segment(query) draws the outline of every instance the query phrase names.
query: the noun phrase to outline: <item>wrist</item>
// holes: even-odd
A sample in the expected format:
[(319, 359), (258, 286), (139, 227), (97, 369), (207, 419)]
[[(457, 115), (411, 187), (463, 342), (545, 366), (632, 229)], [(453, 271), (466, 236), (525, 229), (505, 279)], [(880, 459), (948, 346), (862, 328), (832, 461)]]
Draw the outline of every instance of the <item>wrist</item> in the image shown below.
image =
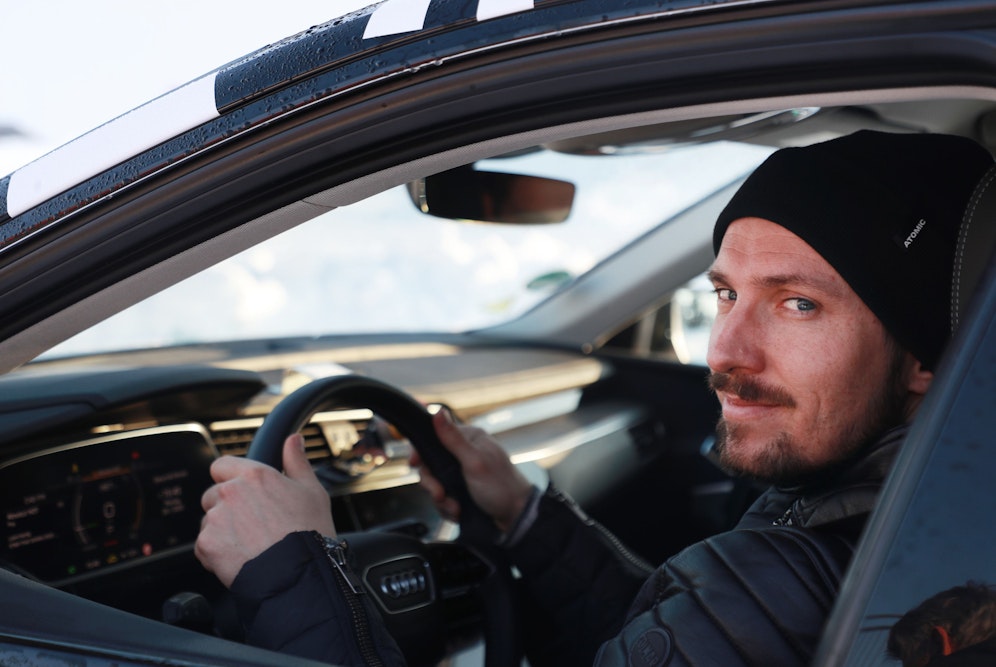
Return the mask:
[(522, 508), (511, 523), (506, 527), (500, 527), (502, 535), (498, 542), (501, 546), (510, 547), (518, 543), (534, 523), (537, 515), (539, 502), (542, 496), (542, 491), (536, 485), (530, 485), (529, 492), (521, 506)]
[(503, 533), (509, 532), (526, 510), (533, 496), (535, 490), (535, 486), (523, 480), (523, 485), (514, 493), (508, 494), (510, 497), (501, 516), (495, 515), (493, 517), (494, 522), (498, 529)]

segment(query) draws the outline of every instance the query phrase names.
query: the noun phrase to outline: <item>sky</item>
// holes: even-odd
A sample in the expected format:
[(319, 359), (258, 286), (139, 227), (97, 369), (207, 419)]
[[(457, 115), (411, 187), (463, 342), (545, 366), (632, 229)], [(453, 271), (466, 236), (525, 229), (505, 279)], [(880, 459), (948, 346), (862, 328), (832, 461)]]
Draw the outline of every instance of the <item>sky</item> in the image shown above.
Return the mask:
[(156, 3), (127, 0), (43, 0), (37, 3), (0, 0), (0, 60), (3, 64), (0, 92), (0, 177), (93, 128), (191, 80), (263, 46), (373, 3), (373, 0), (286, 0), (276, 3), (253, 0), (178, 0)]

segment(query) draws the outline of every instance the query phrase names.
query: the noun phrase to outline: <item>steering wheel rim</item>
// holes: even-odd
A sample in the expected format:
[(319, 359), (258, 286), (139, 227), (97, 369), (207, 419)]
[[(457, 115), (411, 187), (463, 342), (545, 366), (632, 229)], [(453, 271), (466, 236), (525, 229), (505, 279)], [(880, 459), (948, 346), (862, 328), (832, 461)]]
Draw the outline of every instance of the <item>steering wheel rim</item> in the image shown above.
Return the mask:
[(282, 445), (287, 436), (300, 430), (319, 409), (335, 407), (365, 407), (382, 417), (407, 436), (429, 470), (443, 485), (448, 495), (461, 503), (460, 534), (456, 541), (470, 545), (493, 565), (493, 573), (482, 584), (481, 594), (484, 617), (485, 667), (514, 667), (521, 664), (521, 643), (515, 628), (511, 576), (503, 554), (496, 544), (497, 530), (490, 518), (470, 496), (458, 462), (437, 438), (430, 413), (414, 398), (392, 385), (364, 376), (344, 375), (317, 379), (291, 393), (274, 407), (254, 436), (246, 456), (280, 470), (282, 466)]

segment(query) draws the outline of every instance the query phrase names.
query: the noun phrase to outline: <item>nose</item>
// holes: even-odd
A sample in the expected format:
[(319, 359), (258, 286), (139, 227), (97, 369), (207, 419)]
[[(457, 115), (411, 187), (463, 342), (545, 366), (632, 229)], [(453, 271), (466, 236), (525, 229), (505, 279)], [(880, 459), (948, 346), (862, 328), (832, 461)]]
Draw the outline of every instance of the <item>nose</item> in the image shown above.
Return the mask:
[(764, 366), (762, 331), (757, 314), (744, 300), (739, 300), (727, 309), (718, 313), (711, 330), (707, 355), (707, 365), (715, 372), (760, 372)]

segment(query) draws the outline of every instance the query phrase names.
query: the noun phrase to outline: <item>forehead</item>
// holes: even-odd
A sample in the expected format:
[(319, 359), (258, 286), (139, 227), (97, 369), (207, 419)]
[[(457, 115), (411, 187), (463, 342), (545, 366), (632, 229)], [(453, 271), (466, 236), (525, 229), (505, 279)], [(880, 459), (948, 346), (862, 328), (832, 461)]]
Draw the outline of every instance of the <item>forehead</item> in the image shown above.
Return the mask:
[(840, 275), (821, 255), (796, 234), (773, 222), (759, 218), (743, 218), (732, 222), (725, 234), (711, 273), (714, 277), (729, 281), (764, 283), (804, 283), (820, 289), (830, 294), (857, 297)]

